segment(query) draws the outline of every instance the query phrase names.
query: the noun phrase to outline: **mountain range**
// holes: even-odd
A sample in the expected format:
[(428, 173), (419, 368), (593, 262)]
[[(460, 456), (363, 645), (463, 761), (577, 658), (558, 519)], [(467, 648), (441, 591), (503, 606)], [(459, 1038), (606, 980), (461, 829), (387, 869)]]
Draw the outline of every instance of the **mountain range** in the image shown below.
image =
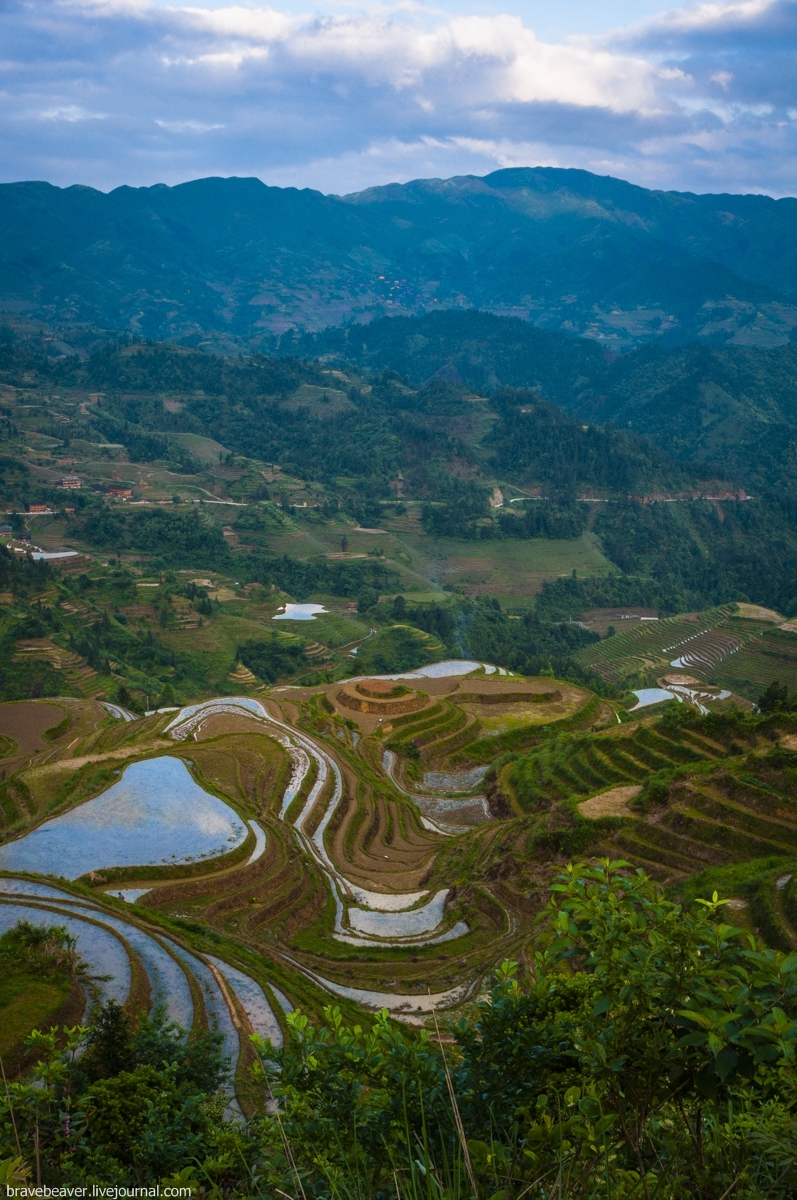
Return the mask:
[(257, 179), (211, 178), (170, 187), (119, 188), (107, 194), (80, 185), (62, 189), (38, 181), (0, 185), (0, 309), (63, 325), (88, 324), (215, 349), (269, 349), (287, 331), (312, 332), (389, 315), (418, 315), (437, 310), (475, 308), (522, 318), (540, 328), (580, 336), (618, 353), (648, 342), (670, 347), (697, 338), (714, 345), (775, 347), (797, 337), (797, 199), (652, 191), (615, 179), (572, 169), (518, 168), (475, 176), (394, 184), (343, 197), (267, 186)]

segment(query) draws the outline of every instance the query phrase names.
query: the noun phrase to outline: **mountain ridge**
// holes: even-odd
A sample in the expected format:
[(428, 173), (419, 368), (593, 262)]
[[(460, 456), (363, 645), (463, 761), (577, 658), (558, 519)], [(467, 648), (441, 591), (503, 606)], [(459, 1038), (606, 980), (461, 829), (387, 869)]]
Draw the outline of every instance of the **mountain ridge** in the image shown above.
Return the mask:
[(270, 349), (287, 330), (310, 331), (368, 321), (383, 315), (414, 315), (438, 309), (476, 308), (520, 317), (541, 328), (585, 337), (620, 352), (648, 342), (671, 346), (698, 337), (712, 344), (775, 346), (796, 337), (797, 199), (646, 191), (625, 181), (555, 168), (514, 168), (490, 174), (392, 184), (341, 197), (313, 191), (271, 187), (254, 178), (213, 178), (145, 188), (120, 187), (107, 194), (78, 184), (64, 190), (39, 182), (0, 185), (0, 308), (60, 324), (86, 323), (216, 349)]

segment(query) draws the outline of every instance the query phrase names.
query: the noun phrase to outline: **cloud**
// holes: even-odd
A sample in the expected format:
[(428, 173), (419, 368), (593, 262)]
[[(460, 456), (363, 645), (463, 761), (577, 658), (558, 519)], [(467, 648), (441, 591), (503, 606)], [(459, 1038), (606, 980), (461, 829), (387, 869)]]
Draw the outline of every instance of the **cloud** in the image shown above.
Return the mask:
[(257, 5), (165, 6), (144, 0), (10, 0), (0, 11), (0, 159), (5, 179), (47, 178), (60, 184), (83, 182), (106, 188), (125, 183), (173, 182), (208, 174), (254, 174), (270, 182), (343, 192), (398, 178), (489, 171), (499, 166), (544, 163), (616, 174), (650, 186), (704, 190), (745, 190), (792, 194), (797, 186), (797, 0), (744, 0), (672, 9), (654, 20), (598, 38), (545, 42), (515, 14), (443, 13), (416, 3), (374, 3), (369, 9), (300, 14)]
[(224, 124), (218, 122), (210, 124), (194, 120), (172, 121), (160, 119), (156, 119), (156, 124), (163, 129), (171, 133), (204, 133), (224, 128)]
[(76, 122), (90, 120), (106, 120), (107, 114), (86, 111), (78, 105), (73, 104), (65, 106), (42, 110), (38, 115), (42, 120)]

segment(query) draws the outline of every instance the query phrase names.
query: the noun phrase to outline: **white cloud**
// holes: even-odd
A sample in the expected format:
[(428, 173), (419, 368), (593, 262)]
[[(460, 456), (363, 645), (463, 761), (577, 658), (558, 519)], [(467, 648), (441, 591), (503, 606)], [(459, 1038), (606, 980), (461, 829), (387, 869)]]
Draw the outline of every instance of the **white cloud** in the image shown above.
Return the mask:
[(224, 123), (214, 123), (210, 124), (192, 120), (174, 121), (156, 119), (155, 124), (167, 131), (173, 133), (204, 133), (224, 128)]
[(233, 37), (251, 41), (273, 41), (287, 37), (295, 26), (295, 21), (287, 15), (268, 8), (246, 8), (239, 6), (231, 6), (226, 8), (208, 9), (188, 7), (170, 11), (190, 16), (199, 28), (220, 36)]
[(797, 186), (797, 70), (797, 0), (744, 0), (687, 6), (607, 37), (545, 42), (515, 14), (441, 11), (410, 0), (386, 1), (355, 11), (343, 0), (337, 13), (303, 15), (255, 4), (166, 7), (147, 0), (13, 0), (0, 11), (4, 88), (0, 101), (0, 149), (4, 178), (49, 178), (58, 183), (85, 182), (101, 186), (184, 179), (209, 174), (256, 174), (267, 180), (346, 191), (395, 178), (488, 171), (499, 166), (544, 163), (615, 173), (655, 186), (793, 192)]
[(81, 107), (75, 104), (43, 110), (38, 115), (41, 119), (53, 121), (65, 121), (71, 123), (92, 120), (107, 120), (107, 114), (87, 111)]

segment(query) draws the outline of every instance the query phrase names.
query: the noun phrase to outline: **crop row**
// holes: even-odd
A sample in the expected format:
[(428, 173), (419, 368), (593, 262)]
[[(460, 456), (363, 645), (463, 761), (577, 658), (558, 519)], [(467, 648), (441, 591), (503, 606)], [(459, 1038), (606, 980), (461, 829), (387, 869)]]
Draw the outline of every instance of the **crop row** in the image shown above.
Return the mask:
[(636, 864), (670, 881), (691, 875), (707, 867), (748, 860), (775, 857), (788, 858), (797, 855), (797, 808), (749, 779), (727, 772), (680, 781), (673, 785), (666, 807), (621, 829), (612, 840), (612, 849), (628, 856)]
[(614, 786), (640, 783), (653, 772), (713, 757), (717, 752), (707, 743), (691, 744), (682, 738), (669, 737), (661, 732), (642, 725), (629, 735), (583, 735), (572, 738), (562, 737), (547, 743), (520, 759), (512, 773), (512, 784), (523, 807), (530, 810), (557, 799), (595, 794)]
[(647, 668), (646, 658), (658, 658), (667, 663), (677, 656), (679, 651), (716, 632), (717, 643), (708, 642), (709, 646), (718, 645), (730, 636), (719, 629), (728, 618), (731, 610), (726, 606), (701, 614), (698, 622), (680, 617), (667, 618), (657, 622), (646, 622), (582, 650), (577, 656), (583, 664), (594, 669), (608, 680), (617, 682), (632, 671)]
[(729, 655), (738, 650), (742, 642), (736, 636), (714, 630), (695, 636), (668, 648), (668, 653), (674, 655), (674, 660), (679, 661), (684, 667), (710, 674)]
[(791, 689), (797, 689), (797, 658), (792, 656), (761, 653), (757, 642), (753, 642), (726, 660), (716, 672), (715, 677), (718, 682), (749, 698), (754, 699), (773, 682), (777, 681), (786, 685)]

